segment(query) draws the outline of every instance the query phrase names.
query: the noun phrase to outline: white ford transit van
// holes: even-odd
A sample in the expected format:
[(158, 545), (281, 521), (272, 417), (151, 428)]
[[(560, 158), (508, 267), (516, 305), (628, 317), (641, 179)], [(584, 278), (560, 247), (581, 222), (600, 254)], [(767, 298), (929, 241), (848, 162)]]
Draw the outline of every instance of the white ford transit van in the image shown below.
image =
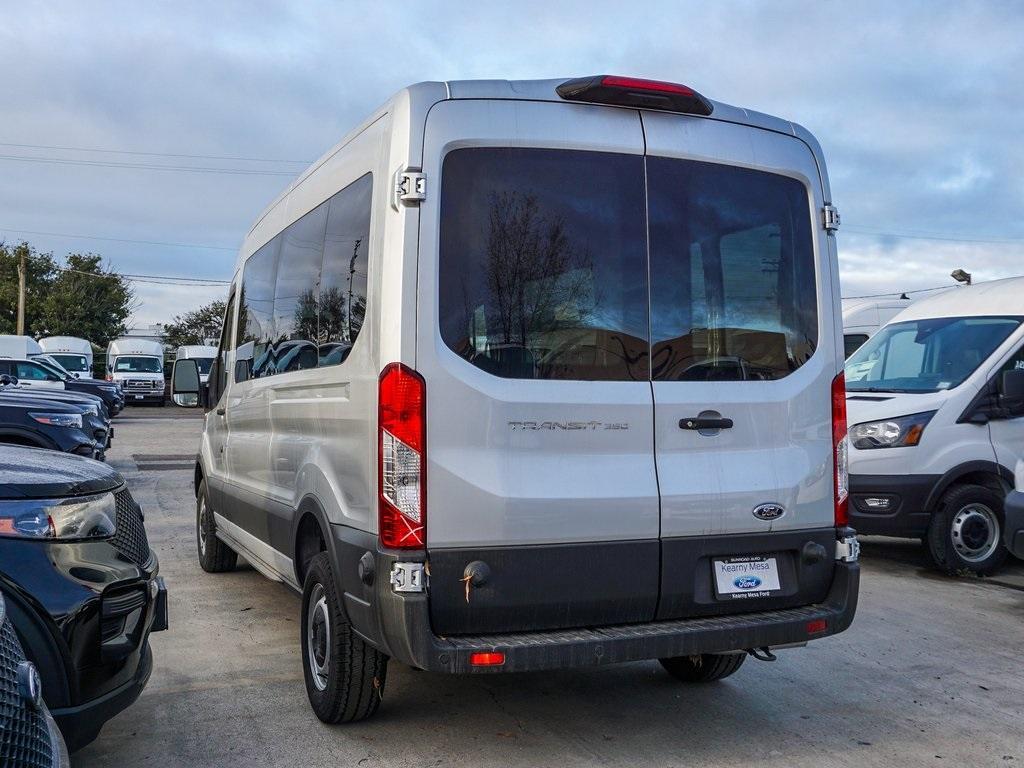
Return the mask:
[(164, 405), (165, 382), (163, 371), (163, 346), (154, 340), (128, 337), (123, 337), (109, 341), (106, 358), (107, 379), (118, 383), (122, 389), (127, 403), (133, 404), (137, 403), (154, 402), (161, 406)]
[(915, 303), (898, 315), (849, 359), (846, 367), (851, 447), (851, 515), (853, 527), (860, 533), (925, 538), (936, 565), (949, 572), (967, 570), (986, 574), (996, 569), (1007, 555), (1003, 541), (1005, 496), (1012, 487), (1014, 468), (1024, 452), (1024, 278), (1013, 278), (952, 290)]
[[(435, 672), (507, 672), (656, 659), (679, 680), (713, 680), (737, 671), (747, 652), (771, 659), (771, 649), (844, 631), (854, 617), (858, 588), (857, 542), (846, 525), (846, 425), (834, 212), (822, 155), (813, 137), (791, 122), (708, 101), (683, 85), (603, 76), (566, 81), (422, 83), (403, 90), (309, 169), (257, 219), (242, 248), (212, 374), (195, 478), (199, 561), (206, 571), (226, 571), (241, 553), (261, 572), (302, 592), (301, 646), (308, 696), (318, 717), (331, 723), (372, 715), (382, 698), (388, 658)], [(175, 365), (173, 394), (179, 403), (201, 391), (194, 362)]]

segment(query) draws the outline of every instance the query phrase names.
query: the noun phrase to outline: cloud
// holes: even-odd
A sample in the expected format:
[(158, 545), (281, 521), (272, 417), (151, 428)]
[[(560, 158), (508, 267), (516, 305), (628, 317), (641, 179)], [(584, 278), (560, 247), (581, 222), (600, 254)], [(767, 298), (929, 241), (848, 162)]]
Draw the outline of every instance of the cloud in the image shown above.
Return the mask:
[[(920, 0), (902, 3), (662, 2), (635, 4), (523, 0), (517, 4), (407, 3), (178, 2), (173, 4), (30, 2), (7, 6), (0, 32), (0, 99), (5, 107), (0, 142), (276, 159), (314, 159), (398, 87), (421, 80), (487, 77), (526, 78), (613, 72), (688, 82), (712, 98), (787, 117), (810, 127), (826, 150), (834, 197), (848, 226), (839, 239), (844, 293), (926, 287), (959, 265), (979, 275), (1021, 274), (1019, 246), (1024, 245), (1024, 146), (1017, 137), (1023, 120), (1024, 8), (1015, 3), (961, 4)], [(288, 176), (233, 175), (22, 162), (0, 159), (0, 237), (15, 238), (19, 229), (236, 248), (256, 215), (288, 183)], [(30, 240), (43, 250), (100, 252), (122, 271), (229, 279), (235, 260), (230, 251), (32, 236)], [(36, 150), (7, 146), (0, 154), (294, 172), (301, 165)], [(139, 284), (138, 321), (162, 321), (207, 299), (202, 292)], [(978, 242), (929, 241), (895, 236), (917, 232)]]

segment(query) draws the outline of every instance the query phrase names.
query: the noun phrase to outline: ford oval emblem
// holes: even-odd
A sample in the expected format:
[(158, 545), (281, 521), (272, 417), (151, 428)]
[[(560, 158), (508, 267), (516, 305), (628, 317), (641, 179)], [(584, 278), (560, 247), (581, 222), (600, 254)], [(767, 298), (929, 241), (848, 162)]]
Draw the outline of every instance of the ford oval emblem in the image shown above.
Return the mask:
[(734, 579), (733, 584), (737, 589), (747, 590), (754, 589), (760, 586), (763, 583), (759, 577), (751, 575), (746, 575), (744, 576), (740, 576)]
[(772, 521), (782, 517), (785, 513), (785, 509), (781, 505), (773, 503), (766, 503), (759, 505), (753, 509), (752, 514), (758, 519), (766, 521)]

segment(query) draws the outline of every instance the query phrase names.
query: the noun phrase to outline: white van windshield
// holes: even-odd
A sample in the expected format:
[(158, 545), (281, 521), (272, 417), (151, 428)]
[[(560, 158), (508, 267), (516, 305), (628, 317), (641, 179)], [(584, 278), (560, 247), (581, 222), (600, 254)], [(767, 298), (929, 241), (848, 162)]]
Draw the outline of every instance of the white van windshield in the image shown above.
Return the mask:
[(78, 372), (89, 372), (89, 367), (87, 359), (84, 355), (74, 354), (53, 354), (52, 357), (64, 368), (69, 371)]
[(115, 372), (144, 373), (158, 373), (162, 372), (162, 363), (159, 359), (154, 357), (134, 356), (121, 356), (116, 359), (115, 366)]
[(852, 355), (845, 366), (847, 391), (934, 392), (955, 388), (975, 371), (1020, 325), (1021, 318), (991, 317), (962, 317), (958, 318), (933, 318), (895, 323), (885, 327)]

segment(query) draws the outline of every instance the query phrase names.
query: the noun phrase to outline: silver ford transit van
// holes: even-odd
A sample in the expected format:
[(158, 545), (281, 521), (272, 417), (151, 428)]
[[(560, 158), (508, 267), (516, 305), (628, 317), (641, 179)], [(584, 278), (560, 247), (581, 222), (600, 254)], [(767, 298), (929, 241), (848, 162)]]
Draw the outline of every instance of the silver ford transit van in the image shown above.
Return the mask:
[(301, 644), (308, 695), (316, 714), (326, 722), (354, 721), (374, 713), (383, 697), (388, 659), (439, 673), (495, 673), (659, 659), (669, 674), (686, 681), (714, 680), (735, 672), (748, 654), (772, 660), (772, 650), (841, 632), (852, 622), (858, 593), (858, 545), (846, 519), (846, 431), (838, 273), (833, 231), (838, 225), (821, 152), (813, 137), (794, 123), (707, 100), (684, 85), (609, 76), (568, 80), (422, 83), (403, 90), (309, 169), (259, 217), (244, 242), (230, 292), (222, 339), (205, 396), (193, 361), (176, 363), (173, 394), (180, 404), (199, 394), (208, 409), (195, 472), (199, 561), (207, 572), (230, 570), (240, 553), (265, 575), (302, 592)]

